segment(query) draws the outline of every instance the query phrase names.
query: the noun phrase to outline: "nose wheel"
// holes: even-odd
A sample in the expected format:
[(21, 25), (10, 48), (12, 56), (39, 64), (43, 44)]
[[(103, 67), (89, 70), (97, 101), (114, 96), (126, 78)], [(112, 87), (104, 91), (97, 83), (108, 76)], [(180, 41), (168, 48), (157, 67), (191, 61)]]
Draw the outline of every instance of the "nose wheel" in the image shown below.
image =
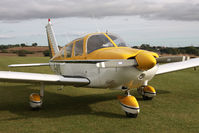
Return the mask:
[(153, 98), (154, 97), (142, 96), (143, 98), (143, 100), (152, 100)]
[(143, 99), (146, 100), (152, 100), (154, 96), (155, 98), (156, 94), (156, 91), (152, 86), (146, 85), (148, 86), (144, 86), (137, 88), (138, 94), (142, 95)]

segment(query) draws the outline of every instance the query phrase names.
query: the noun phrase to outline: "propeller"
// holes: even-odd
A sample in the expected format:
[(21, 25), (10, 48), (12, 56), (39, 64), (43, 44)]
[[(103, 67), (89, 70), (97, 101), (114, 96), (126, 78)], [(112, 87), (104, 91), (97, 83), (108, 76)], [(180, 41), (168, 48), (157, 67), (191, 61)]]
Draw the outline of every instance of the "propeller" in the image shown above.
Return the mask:
[(164, 57), (160, 57), (156, 59), (157, 61), (157, 63), (166, 63), (177, 62), (189, 60), (191, 58), (188, 56), (166, 56)]
[[(136, 59), (132, 59), (124, 60), (126, 59), (121, 59), (119, 60), (114, 60), (103, 62), (96, 63), (96, 66), (99, 68), (116, 68), (125, 67), (138, 66), (138, 61), (137, 63)], [(167, 63), (176, 62), (185, 61), (190, 59), (190, 57), (186, 56), (164, 56), (166, 57), (162, 57), (156, 58), (157, 63)]]
[(99, 68), (110, 68), (121, 67), (125, 67), (134, 66), (138, 65), (137, 61), (134, 59), (124, 60), (120, 59), (122, 60), (113, 60), (105, 62), (96, 63), (96, 66)]

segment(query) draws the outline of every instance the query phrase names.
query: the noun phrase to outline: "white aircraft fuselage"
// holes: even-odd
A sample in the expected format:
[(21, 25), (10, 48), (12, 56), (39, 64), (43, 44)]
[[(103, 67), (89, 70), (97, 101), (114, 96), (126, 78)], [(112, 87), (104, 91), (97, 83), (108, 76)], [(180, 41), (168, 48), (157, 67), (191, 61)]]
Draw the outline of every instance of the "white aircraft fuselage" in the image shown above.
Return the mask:
[(68, 77), (86, 77), (91, 82), (86, 86), (94, 88), (103, 88), (118, 89), (122, 89), (122, 86), (129, 83), (130, 82), (132, 82), (131, 90), (133, 88), (137, 88), (144, 85), (147, 85), (147, 82), (151, 80), (155, 75), (157, 70), (158, 70), (158, 65), (154, 66), (153, 68), (146, 71), (141, 71), (134, 67), (113, 68), (97, 68), (95, 63), (56, 63), (52, 61), (51, 60), (50, 65), (52, 70), (57, 74)]

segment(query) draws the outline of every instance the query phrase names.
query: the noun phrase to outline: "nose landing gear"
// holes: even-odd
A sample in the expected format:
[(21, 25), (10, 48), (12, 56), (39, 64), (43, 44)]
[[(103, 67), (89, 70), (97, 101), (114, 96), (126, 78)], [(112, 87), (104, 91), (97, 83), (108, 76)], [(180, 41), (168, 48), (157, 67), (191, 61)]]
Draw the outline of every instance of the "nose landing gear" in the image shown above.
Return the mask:
[(154, 96), (155, 98), (156, 94), (156, 91), (152, 86), (146, 85), (148, 86), (143, 86), (139, 88), (137, 88), (138, 93), (141, 95), (142, 95), (143, 99), (146, 100), (152, 100)]

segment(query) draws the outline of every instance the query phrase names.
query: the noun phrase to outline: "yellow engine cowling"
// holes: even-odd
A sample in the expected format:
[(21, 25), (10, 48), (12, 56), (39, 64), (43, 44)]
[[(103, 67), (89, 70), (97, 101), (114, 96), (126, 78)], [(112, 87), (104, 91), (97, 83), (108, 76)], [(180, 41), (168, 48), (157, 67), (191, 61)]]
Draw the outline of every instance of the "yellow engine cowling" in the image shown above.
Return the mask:
[(156, 59), (158, 56), (156, 53), (151, 52), (147, 52), (143, 51), (145, 52), (141, 52), (137, 55), (136, 56), (135, 58), (138, 64), (137, 69), (138, 67), (138, 69), (143, 71), (148, 70), (152, 68), (156, 65), (157, 62)]

